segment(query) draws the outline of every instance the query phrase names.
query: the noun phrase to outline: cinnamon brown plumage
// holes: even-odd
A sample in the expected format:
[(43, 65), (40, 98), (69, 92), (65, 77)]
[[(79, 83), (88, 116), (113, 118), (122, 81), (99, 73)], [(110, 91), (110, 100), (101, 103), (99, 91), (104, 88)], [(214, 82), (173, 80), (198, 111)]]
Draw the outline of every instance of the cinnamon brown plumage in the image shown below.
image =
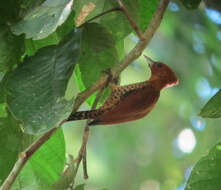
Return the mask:
[(69, 116), (68, 121), (76, 120), (89, 119), (94, 119), (89, 125), (105, 125), (114, 124), (136, 120), (146, 116), (153, 108), (157, 101), (160, 95), (160, 91), (165, 88), (173, 85), (178, 84), (178, 80), (175, 74), (170, 67), (162, 63), (153, 61), (149, 57), (145, 56), (145, 57), (150, 63), (151, 75), (150, 79), (144, 82), (137, 83), (123, 86), (119, 86), (112, 83), (110, 85), (112, 92), (108, 98), (100, 108), (96, 110), (86, 111), (82, 111), (74, 113)]

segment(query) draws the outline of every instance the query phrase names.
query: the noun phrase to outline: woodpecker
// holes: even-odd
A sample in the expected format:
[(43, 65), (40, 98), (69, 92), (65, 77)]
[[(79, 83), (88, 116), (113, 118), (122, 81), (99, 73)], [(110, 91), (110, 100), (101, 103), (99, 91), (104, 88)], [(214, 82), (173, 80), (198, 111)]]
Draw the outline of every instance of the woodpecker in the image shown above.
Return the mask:
[(160, 96), (160, 91), (164, 89), (178, 84), (178, 79), (173, 71), (170, 67), (163, 63), (154, 61), (150, 58), (145, 55), (144, 56), (149, 64), (151, 75), (150, 79), (146, 81), (123, 86), (120, 86), (114, 83), (110, 83), (109, 86), (111, 90), (111, 94), (99, 109), (87, 111), (81, 111), (73, 113), (69, 116), (68, 121), (88, 119), (93, 119), (88, 125), (108, 125), (115, 124), (132, 121), (145, 117), (153, 108), (157, 102)]

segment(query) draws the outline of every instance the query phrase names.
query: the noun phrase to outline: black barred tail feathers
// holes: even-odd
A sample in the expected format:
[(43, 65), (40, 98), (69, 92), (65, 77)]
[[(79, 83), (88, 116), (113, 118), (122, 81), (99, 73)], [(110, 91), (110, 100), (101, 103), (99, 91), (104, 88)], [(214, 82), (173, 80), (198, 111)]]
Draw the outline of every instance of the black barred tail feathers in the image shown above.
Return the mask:
[(68, 121), (77, 120), (91, 119), (95, 119), (100, 114), (101, 110), (92, 110), (90, 111), (82, 111), (76, 112), (70, 115), (68, 119)]
[(94, 116), (97, 110), (93, 110), (89, 111), (82, 111), (76, 112), (70, 115), (68, 119), (68, 121), (77, 120), (91, 119), (95, 118), (92, 116)]

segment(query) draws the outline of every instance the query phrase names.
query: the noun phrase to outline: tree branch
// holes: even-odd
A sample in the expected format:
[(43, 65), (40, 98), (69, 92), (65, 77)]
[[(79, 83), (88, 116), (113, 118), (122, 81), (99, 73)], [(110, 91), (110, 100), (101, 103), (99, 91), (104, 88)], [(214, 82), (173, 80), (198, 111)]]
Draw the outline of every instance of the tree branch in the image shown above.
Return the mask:
[[(151, 21), (143, 35), (144, 40), (140, 40), (136, 45), (124, 58), (121, 62), (121, 63), (116, 65), (112, 70), (112, 72), (113, 78), (117, 78), (119, 75), (126, 67), (140, 56), (152, 38), (154, 34), (159, 26), (163, 17), (165, 11), (167, 7), (170, 0), (161, 0), (155, 13)], [(72, 113), (76, 112), (79, 107), (84, 101), (86, 99), (92, 94), (96, 91), (104, 86), (108, 78), (108, 74), (105, 74), (91, 86), (84, 91), (80, 93), (79, 94), (76, 99), (75, 104), (73, 108), (73, 112)]]
[[(152, 38), (158, 27), (159, 26), (164, 14), (170, 0), (161, 0), (157, 9), (151, 21), (146, 30), (143, 34), (144, 39), (139, 41), (135, 47), (130, 51), (128, 55), (127, 54), (121, 62), (121, 63), (115, 66), (112, 70), (112, 72), (113, 78), (117, 78), (122, 71), (131, 63), (140, 56), (145, 48)], [(44, 135), (37, 140), (22, 153), (21, 153), (19, 158), (16, 162), (12, 170), (9, 175), (4, 182), (1, 187), (0, 190), (9, 190), (19, 173), (22, 169), (26, 163), (35, 152), (51, 137), (62, 125), (66, 120), (63, 120), (57, 127), (52, 129), (44, 134)], [(91, 95), (96, 91), (99, 89), (103, 88), (108, 80), (108, 76), (109, 75), (105, 74), (89, 88), (79, 94), (76, 99), (73, 109), (72, 113), (76, 112), (82, 103)], [(82, 142), (88, 142), (86, 141), (82, 140), (84, 141)]]

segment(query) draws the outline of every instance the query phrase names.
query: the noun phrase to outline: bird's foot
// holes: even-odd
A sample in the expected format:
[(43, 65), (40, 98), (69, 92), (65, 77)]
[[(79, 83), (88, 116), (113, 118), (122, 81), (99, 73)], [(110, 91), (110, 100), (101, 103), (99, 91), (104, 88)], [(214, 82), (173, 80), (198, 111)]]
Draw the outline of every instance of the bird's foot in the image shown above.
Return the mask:
[(106, 85), (110, 87), (112, 89), (110, 90), (114, 90), (118, 85), (117, 85), (119, 81), (119, 77), (115, 78), (114, 78), (112, 73), (111, 68), (109, 68), (101, 72), (103, 73), (107, 75), (108, 75), (108, 77)]

